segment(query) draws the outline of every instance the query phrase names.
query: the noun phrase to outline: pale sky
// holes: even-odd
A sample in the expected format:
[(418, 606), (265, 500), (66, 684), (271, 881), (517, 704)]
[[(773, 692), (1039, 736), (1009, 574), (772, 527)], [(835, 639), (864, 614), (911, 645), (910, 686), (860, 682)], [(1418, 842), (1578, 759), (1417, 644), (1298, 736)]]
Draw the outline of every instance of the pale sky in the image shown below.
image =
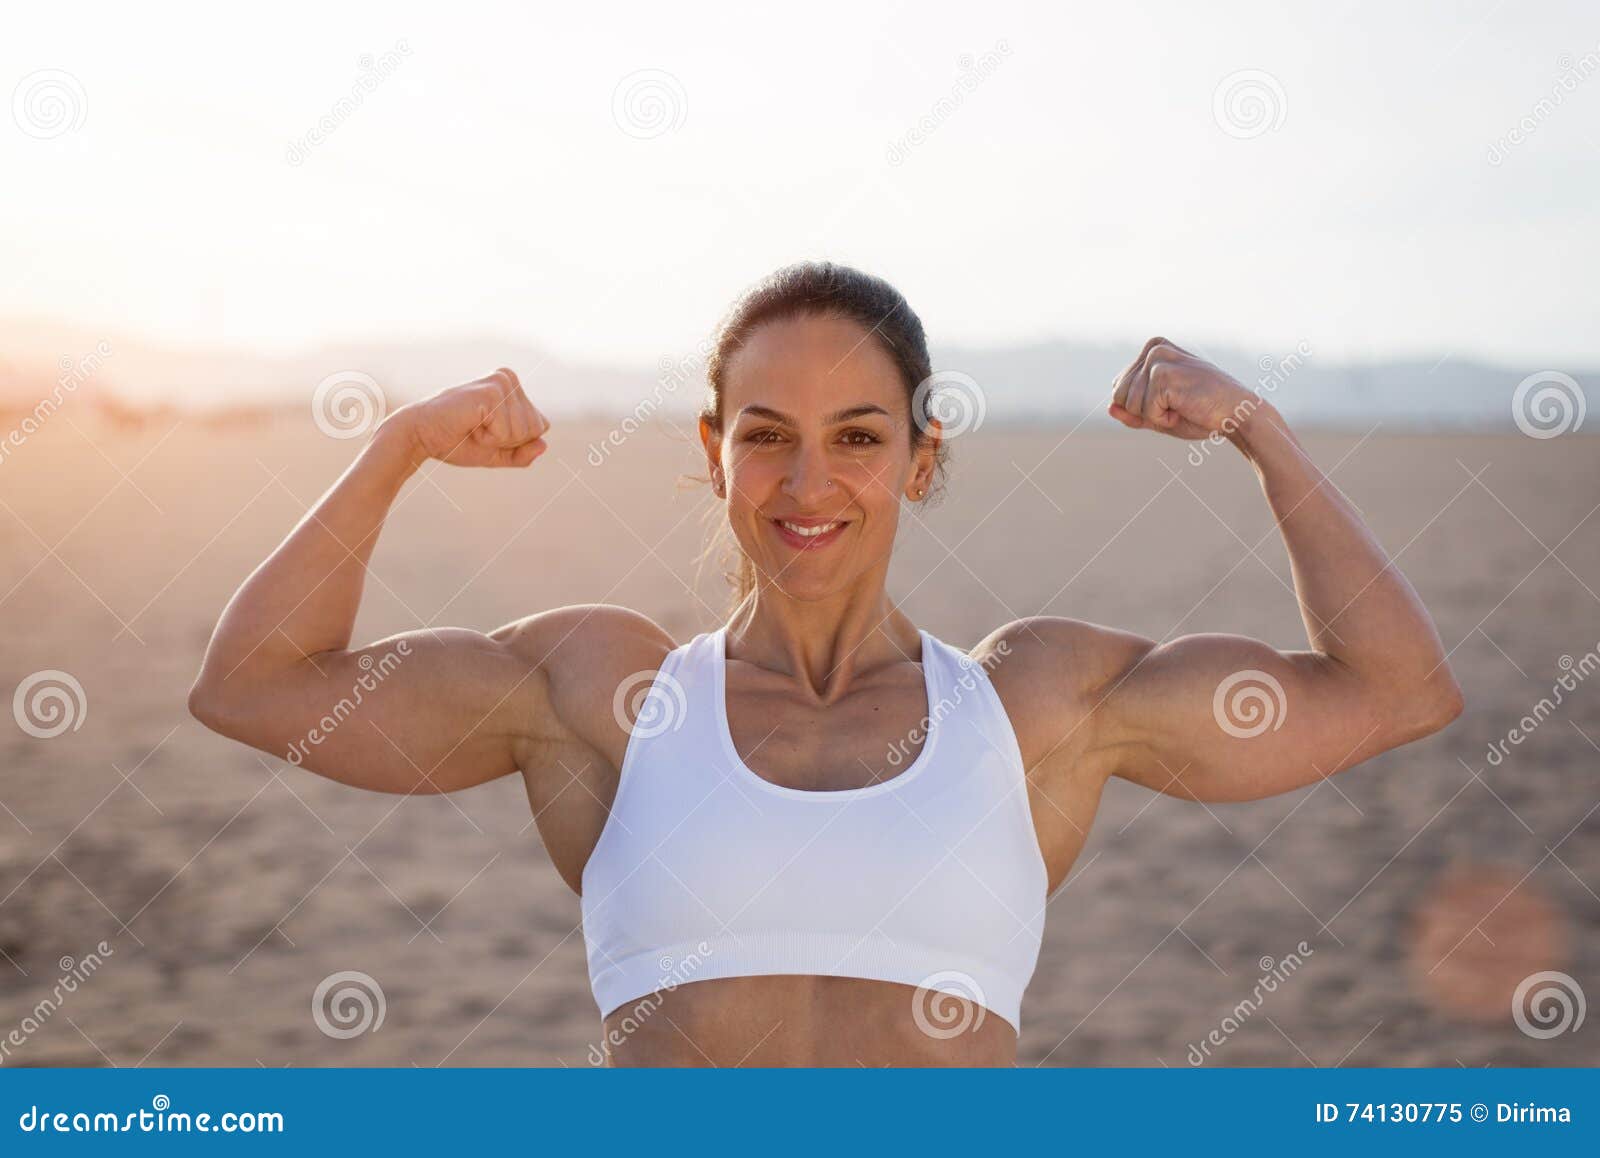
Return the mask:
[[(251, 12), (198, 4), (158, 17), (131, 5), (24, 4), (8, 11), (0, 74), (12, 110), (1, 123), (0, 314), (64, 318), (175, 343), (295, 350), (326, 341), (426, 334), (500, 335), (541, 344), (565, 358), (650, 364), (693, 348), (745, 284), (791, 259), (831, 256), (886, 276), (906, 294), (937, 342), (992, 344), (1047, 337), (1120, 342), (1159, 332), (1201, 343), (1312, 344), (1329, 357), (1472, 354), (1532, 367), (1599, 361), (1600, 11), (1592, 3), (1060, 4), (847, 2), (798, 5), (632, 3), (542, 6), (283, 3)], [(1258, 125), (1215, 105), (1219, 84), (1242, 71), (1269, 111)], [(363, 75), (359, 58), (394, 51), (399, 64), (346, 116), (332, 112)], [(659, 125), (615, 98), (628, 77), (667, 101)], [(292, 166), (287, 152), (330, 113), (337, 123)], [(27, 107), (28, 87), (65, 96), (67, 111)], [(920, 120), (932, 130), (906, 147)]]

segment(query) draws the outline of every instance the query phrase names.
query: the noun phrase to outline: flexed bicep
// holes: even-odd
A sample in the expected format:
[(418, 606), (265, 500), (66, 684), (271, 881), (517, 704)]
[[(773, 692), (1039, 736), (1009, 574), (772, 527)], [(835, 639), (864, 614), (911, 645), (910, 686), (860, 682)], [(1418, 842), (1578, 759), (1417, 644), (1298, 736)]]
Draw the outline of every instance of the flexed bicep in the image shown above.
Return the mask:
[(1280, 651), (1255, 639), (1229, 634), (1192, 634), (1159, 644), (1146, 640), (1124, 643), (1093, 708), (1102, 716), (1101, 736), (1113, 755), (1110, 773), (1170, 795), (1213, 802), (1251, 800), (1297, 789), (1437, 729), (1431, 719), (1410, 718), (1408, 701), (1385, 702), (1385, 695), (1335, 658), (1313, 651)]

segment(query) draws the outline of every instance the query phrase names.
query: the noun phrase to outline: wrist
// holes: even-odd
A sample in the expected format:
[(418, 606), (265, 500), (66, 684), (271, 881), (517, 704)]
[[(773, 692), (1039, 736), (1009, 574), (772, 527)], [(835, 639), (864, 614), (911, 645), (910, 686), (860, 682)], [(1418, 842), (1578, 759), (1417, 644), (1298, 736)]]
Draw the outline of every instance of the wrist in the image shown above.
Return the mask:
[(401, 472), (405, 478), (416, 472), (430, 457), (420, 443), (411, 420), (410, 404), (390, 413), (378, 426), (363, 453)]
[(1270, 402), (1256, 397), (1252, 405), (1240, 408), (1235, 419), (1231, 423), (1232, 429), (1223, 434), (1246, 458), (1259, 465), (1260, 459), (1270, 447), (1287, 439), (1288, 431), (1281, 415)]

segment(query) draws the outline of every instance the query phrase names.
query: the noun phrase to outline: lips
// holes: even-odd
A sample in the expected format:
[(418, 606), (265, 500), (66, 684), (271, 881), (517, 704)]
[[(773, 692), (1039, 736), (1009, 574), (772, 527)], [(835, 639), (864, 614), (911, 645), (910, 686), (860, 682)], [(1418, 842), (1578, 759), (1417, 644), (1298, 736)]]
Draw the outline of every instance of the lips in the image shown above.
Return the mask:
[(818, 518), (806, 518), (786, 519), (781, 518), (770, 520), (778, 535), (787, 545), (799, 550), (814, 550), (822, 548), (835, 541), (849, 525), (849, 521)]

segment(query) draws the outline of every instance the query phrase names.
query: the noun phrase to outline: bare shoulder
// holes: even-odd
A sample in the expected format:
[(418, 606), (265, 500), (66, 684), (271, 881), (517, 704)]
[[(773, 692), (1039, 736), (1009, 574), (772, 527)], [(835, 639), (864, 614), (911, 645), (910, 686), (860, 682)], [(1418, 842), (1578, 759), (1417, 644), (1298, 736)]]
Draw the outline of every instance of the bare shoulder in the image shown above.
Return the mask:
[(603, 750), (626, 732), (613, 714), (613, 695), (633, 677), (655, 672), (676, 645), (668, 632), (646, 615), (628, 608), (610, 604), (582, 604), (561, 607), (531, 615), (503, 626), (489, 636), (524, 665), (552, 716), (570, 733)]
[(1120, 681), (1154, 647), (1153, 641), (1137, 634), (1066, 617), (1031, 616), (1003, 624), (973, 647), (969, 654), (984, 667), (1004, 705), (1029, 768), (1046, 761), (1075, 761), (1096, 745), (1098, 709)]

